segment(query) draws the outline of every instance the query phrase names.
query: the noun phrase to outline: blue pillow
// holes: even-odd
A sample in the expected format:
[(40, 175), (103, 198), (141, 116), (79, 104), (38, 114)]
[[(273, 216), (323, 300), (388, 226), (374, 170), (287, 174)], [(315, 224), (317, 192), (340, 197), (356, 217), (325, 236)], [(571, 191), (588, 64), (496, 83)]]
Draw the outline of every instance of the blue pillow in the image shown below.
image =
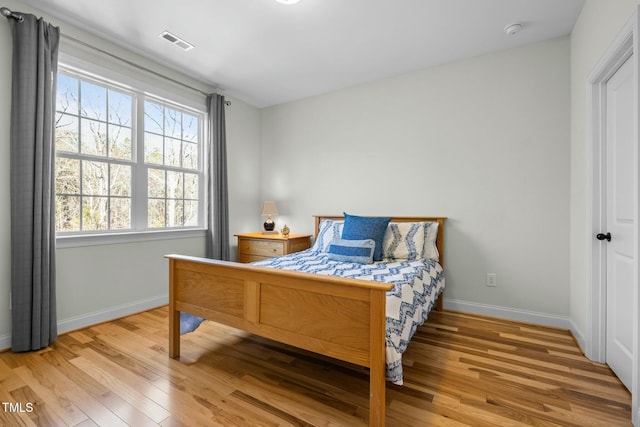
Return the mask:
[(362, 240), (345, 240), (336, 238), (331, 241), (328, 250), (328, 258), (332, 260), (344, 262), (350, 262), (364, 264), (371, 264), (373, 261), (373, 257), (376, 244), (374, 240), (370, 239)]
[(342, 234), (342, 239), (349, 240), (359, 240), (372, 239), (376, 243), (373, 259), (375, 261), (381, 261), (383, 256), (382, 244), (387, 227), (392, 218), (388, 217), (363, 217), (351, 215), (344, 213), (345, 219)]

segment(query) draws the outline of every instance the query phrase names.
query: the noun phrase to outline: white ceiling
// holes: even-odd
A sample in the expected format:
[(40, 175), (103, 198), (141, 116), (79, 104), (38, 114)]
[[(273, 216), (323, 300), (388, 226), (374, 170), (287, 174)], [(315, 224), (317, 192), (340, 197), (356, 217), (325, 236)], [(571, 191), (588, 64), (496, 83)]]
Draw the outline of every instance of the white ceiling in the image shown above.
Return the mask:
[[(393, 76), (464, 58), (570, 34), (585, 0), (303, 0), (293, 5), (284, 5), (272, 0), (110, 0), (92, 1), (70, 0), (23, 0), (28, 4), (219, 88), (227, 94), (259, 107), (274, 105)], [(157, 36), (166, 29), (197, 47), (186, 52)], [(513, 36), (505, 35), (504, 26), (515, 22), (523, 24), (523, 31)]]

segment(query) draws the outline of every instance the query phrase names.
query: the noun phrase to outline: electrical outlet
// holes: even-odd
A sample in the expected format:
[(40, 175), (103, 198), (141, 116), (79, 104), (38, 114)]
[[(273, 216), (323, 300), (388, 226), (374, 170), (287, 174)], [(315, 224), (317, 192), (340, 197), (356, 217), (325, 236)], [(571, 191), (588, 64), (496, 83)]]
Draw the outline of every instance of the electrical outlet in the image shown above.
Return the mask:
[(486, 286), (491, 287), (496, 287), (497, 285), (497, 281), (496, 274), (494, 273), (487, 273), (486, 280)]

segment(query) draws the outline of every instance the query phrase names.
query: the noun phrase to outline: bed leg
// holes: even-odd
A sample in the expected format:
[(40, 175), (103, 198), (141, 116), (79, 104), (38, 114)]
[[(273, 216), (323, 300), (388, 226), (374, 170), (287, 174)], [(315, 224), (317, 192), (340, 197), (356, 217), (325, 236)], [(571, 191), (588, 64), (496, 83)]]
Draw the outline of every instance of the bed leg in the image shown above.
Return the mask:
[(385, 412), (386, 406), (385, 385), (385, 331), (386, 325), (385, 302), (386, 292), (376, 292), (372, 291), (371, 299), (370, 314), (371, 318), (370, 331), (370, 396), (369, 427), (383, 427), (385, 424)]
[(374, 372), (373, 367), (370, 372), (370, 396), (369, 427), (383, 427), (385, 424), (386, 395), (385, 384), (385, 374), (384, 367), (381, 371), (381, 374)]
[(180, 312), (170, 309), (169, 318), (169, 355), (171, 358), (176, 359), (180, 357)]
[(169, 357), (175, 359), (180, 357), (180, 312), (175, 309), (175, 285), (174, 276), (175, 260), (171, 259), (169, 261)]

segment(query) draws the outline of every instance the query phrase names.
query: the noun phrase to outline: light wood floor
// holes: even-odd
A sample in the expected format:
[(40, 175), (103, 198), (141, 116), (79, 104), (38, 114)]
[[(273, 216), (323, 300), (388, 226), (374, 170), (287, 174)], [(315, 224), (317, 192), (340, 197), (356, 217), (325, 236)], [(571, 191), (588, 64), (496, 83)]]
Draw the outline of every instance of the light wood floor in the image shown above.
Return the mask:
[[(157, 426), (350, 426), (367, 425), (368, 381), (365, 369), (329, 361), (210, 322), (182, 338), (182, 359), (178, 361), (167, 358), (167, 311), (165, 307), (60, 336), (56, 344), (42, 351), (28, 354), (0, 353), (0, 426), (59, 426)], [(630, 426), (630, 395), (608, 367), (588, 361), (577, 348), (569, 332), (451, 312), (432, 312), (429, 321), (419, 329), (405, 356), (405, 386), (387, 385), (387, 425), (392, 426), (598, 426)]]

